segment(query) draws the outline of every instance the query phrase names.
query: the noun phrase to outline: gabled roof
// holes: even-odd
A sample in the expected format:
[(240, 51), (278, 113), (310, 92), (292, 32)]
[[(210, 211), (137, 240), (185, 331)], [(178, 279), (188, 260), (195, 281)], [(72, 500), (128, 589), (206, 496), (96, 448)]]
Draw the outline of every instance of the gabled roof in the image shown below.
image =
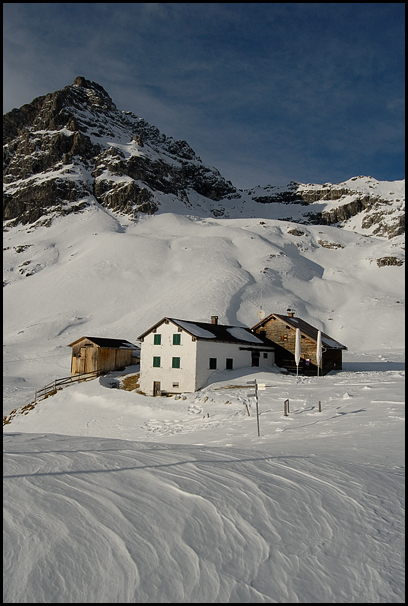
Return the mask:
[[(302, 319), (295, 317), (273, 313), (266, 317), (250, 329), (254, 332), (274, 317), (279, 319), (294, 329), (299, 328), (301, 333), (317, 342), (318, 329), (314, 327)], [(322, 346), (327, 349), (338, 349), (347, 350), (347, 347), (321, 331), (322, 342)]]
[(104, 348), (127, 349), (139, 349), (139, 347), (133, 344), (126, 340), (122, 339), (115, 339), (99, 337), (82, 337), (67, 346), (72, 346), (84, 339), (88, 339), (89, 340), (100, 347)]
[(217, 342), (237, 343), (254, 346), (261, 346), (270, 348), (274, 345), (268, 340), (258, 335), (254, 335), (249, 328), (240, 326), (234, 326), (199, 322), (195, 322), (165, 317), (137, 338), (142, 340), (145, 336), (158, 327), (167, 320), (183, 330), (198, 340), (203, 340)]

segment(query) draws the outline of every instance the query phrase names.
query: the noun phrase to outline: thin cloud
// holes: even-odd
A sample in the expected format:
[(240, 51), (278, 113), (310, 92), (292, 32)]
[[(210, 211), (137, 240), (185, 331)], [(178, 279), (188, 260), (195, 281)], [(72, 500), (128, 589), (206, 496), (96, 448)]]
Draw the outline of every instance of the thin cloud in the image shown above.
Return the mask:
[[(307, 180), (334, 180), (334, 175), (352, 172), (355, 164), (373, 174), (378, 169), (378, 178), (401, 178), (403, 174), (404, 37), (401, 5), (361, 4), (209, 4), (145, 3), (83, 4), (6, 4), (4, 10), (4, 111), (29, 102), (36, 96), (62, 88), (79, 75), (98, 82), (106, 89), (120, 109), (131, 110), (157, 126), (164, 133), (187, 141), (206, 162), (237, 177), (239, 186), (251, 187), (253, 178), (270, 182), (276, 175), (291, 180), (308, 173)], [(381, 148), (396, 159), (391, 175), (389, 161), (386, 174), (381, 174)]]

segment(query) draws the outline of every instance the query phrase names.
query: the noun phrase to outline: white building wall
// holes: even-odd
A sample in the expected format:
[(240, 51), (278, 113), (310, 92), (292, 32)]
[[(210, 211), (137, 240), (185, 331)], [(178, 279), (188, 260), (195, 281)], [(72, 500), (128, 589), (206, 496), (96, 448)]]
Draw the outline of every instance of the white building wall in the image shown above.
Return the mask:
[[(262, 368), (267, 368), (272, 366), (275, 362), (275, 353), (273, 352), (262, 352), (261, 350), (260, 357), (260, 362), (259, 367)], [(264, 353), (266, 353), (268, 357), (264, 357)]]
[[(196, 351), (197, 341), (193, 341), (191, 336), (184, 331), (179, 332), (177, 326), (171, 322), (167, 324), (164, 323), (157, 327), (156, 333), (150, 333), (145, 337), (141, 347), (140, 374), (140, 390), (149, 395), (153, 395), (153, 382), (160, 382), (160, 389), (171, 393), (194, 392), (195, 388)], [(172, 368), (172, 357), (180, 357), (180, 368)], [(173, 334), (180, 334), (181, 345), (173, 345)], [(161, 334), (161, 345), (154, 345), (154, 334)], [(153, 357), (160, 357), (160, 367), (153, 367)], [(178, 388), (172, 385), (178, 383)]]
[[(226, 358), (233, 359), (233, 369), (243, 368), (252, 366), (252, 352), (241, 348), (246, 346), (239, 344), (223, 343), (207, 341), (197, 341), (197, 356), (196, 361), (197, 367), (196, 390), (202, 388), (208, 381), (215, 370), (209, 368), (209, 362), (210, 358), (217, 358), (217, 366), (216, 370), (226, 370)], [(268, 357), (264, 359), (262, 351), (260, 354), (260, 362), (259, 367), (264, 368), (271, 367), (274, 362), (274, 352), (268, 352)]]

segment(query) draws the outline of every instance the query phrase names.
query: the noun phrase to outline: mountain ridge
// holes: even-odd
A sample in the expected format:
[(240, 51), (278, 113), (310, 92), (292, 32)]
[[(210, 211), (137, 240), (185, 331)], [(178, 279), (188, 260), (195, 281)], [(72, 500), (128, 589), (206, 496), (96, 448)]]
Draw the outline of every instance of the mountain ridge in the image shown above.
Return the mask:
[(49, 224), (55, 216), (80, 212), (95, 203), (136, 220), (138, 215), (165, 212), (195, 213), (200, 216), (233, 218), (242, 216), (288, 220), (304, 224), (333, 225), (354, 229), (364, 234), (390, 238), (403, 234), (405, 229), (404, 181), (380, 182), (370, 177), (354, 177), (340, 184), (303, 184), (292, 181), (286, 187), (269, 185), (240, 191), (214, 167), (206, 166), (185, 140), (178, 141), (161, 133), (157, 128), (129, 111), (118, 110), (108, 93), (98, 84), (79, 75), (72, 84), (58, 91), (37, 98), (18, 109), (14, 109), (3, 116), (3, 150), (4, 182), (3, 215), (5, 228), (20, 224)]

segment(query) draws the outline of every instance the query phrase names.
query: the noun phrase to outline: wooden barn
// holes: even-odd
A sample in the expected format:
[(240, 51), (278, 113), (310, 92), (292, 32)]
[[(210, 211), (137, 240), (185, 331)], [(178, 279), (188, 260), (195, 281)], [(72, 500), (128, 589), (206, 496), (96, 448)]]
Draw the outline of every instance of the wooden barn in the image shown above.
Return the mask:
[(140, 348), (127, 340), (95, 337), (82, 337), (67, 346), (72, 347), (71, 372), (71, 376), (80, 373), (97, 371), (106, 372), (117, 370), (121, 370), (130, 365), (139, 363), (140, 357)]
[[(301, 337), (301, 357), (299, 365), (299, 374), (312, 376), (317, 374), (317, 341), (318, 329), (301, 319), (294, 317), (295, 313), (291, 310), (287, 310), (288, 315), (270, 314), (250, 329), (255, 333), (266, 337), (275, 344), (275, 364), (292, 372), (296, 372), (295, 353), (295, 341), (296, 329), (299, 328)], [(328, 335), (322, 332), (322, 361), (319, 374), (324, 375), (333, 370), (342, 370), (342, 351), (348, 348)]]

